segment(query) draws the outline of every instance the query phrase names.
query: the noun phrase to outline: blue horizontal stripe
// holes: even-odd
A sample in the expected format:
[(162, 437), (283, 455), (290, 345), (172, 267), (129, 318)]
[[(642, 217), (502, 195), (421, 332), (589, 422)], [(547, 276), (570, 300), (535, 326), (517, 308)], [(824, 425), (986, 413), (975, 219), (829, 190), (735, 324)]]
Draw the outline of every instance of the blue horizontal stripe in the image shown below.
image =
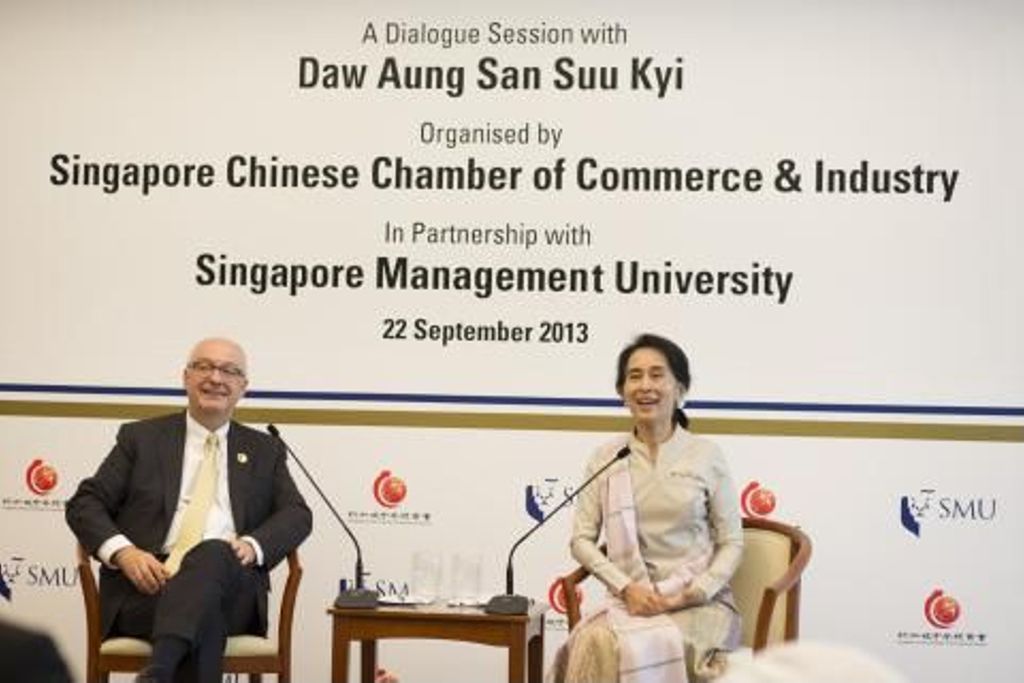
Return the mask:
[[(251, 390), (246, 395), (251, 398), (296, 401), (409, 403), (483, 405), (574, 407), (604, 408), (622, 406), (619, 398), (552, 397), (400, 393)], [(898, 414), (1024, 417), (1024, 407), (996, 406), (910, 405), (858, 403), (830, 403), (700, 400), (687, 401), (687, 407), (695, 410), (730, 411), (800, 412), (850, 414)], [(185, 395), (182, 388), (150, 387), (122, 387), (112, 386), (0, 383), (0, 392), (13, 393), (36, 393), (82, 395), (153, 396), (179, 397)]]

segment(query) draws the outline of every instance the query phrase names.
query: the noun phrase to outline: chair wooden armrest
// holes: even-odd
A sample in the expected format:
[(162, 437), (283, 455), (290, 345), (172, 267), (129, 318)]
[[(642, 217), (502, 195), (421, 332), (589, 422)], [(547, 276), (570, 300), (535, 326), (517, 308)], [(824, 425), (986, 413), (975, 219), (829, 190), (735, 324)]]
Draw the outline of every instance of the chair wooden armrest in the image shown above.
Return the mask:
[(88, 681), (98, 680), (98, 654), (101, 643), (100, 630), (99, 595), (97, 583), (93, 570), (91, 557), (82, 544), (77, 544), (76, 552), (77, 571), (82, 592), (86, 619), (87, 655), (87, 661), (86, 668)]
[(303, 573), (303, 569), (299, 561), (297, 550), (293, 549), (287, 556), (288, 573), (281, 600), (278, 627), (278, 651), (282, 661), (282, 666), (285, 671), (290, 671), (291, 667), (292, 637), (292, 630), (297, 592)]
[[(562, 576), (560, 580), (566, 606), (566, 613), (569, 629), (574, 628), (581, 618), (581, 612), (578, 589), (578, 585), (591, 576), (591, 572), (585, 566), (579, 566), (572, 573)], [(606, 552), (606, 546), (601, 544), (600, 548), (601, 552)]]
[(569, 629), (574, 628), (579, 621), (581, 617), (579, 598), (577, 591), (577, 586), (590, 576), (589, 570), (581, 566), (571, 573), (560, 578), (561, 585), (565, 602)]
[(789, 555), (787, 568), (778, 578), (764, 586), (756, 613), (756, 624), (750, 645), (755, 652), (764, 649), (769, 643), (771, 627), (777, 602), (781, 597), (786, 596), (783, 640), (788, 641), (797, 639), (799, 635), (800, 582), (804, 571), (810, 559), (812, 546), (810, 538), (798, 527), (768, 519), (754, 518), (745, 518), (743, 521), (745, 532), (760, 530), (766, 531), (786, 537), (789, 541)]

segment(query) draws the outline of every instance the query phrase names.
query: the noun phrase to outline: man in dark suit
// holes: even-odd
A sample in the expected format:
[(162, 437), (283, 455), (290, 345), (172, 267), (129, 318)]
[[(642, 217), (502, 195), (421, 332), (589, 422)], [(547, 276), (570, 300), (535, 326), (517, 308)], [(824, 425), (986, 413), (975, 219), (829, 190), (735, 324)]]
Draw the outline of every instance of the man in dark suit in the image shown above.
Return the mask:
[(248, 384), (246, 356), (235, 341), (213, 338), (200, 341), (192, 351), (182, 376), (189, 403), (186, 412), (122, 425), (113, 448), (94, 476), (83, 480), (66, 507), (66, 521), (85, 548), (103, 563), (100, 576), (102, 637), (117, 635), (147, 638), (153, 641), (152, 662), (137, 680), (151, 681), (194, 680), (213, 683), (221, 681), (222, 657), (226, 636), (245, 633), (266, 634), (269, 570), (304, 540), (311, 530), (311, 514), (286, 467), (284, 448), (280, 442), (230, 419)]

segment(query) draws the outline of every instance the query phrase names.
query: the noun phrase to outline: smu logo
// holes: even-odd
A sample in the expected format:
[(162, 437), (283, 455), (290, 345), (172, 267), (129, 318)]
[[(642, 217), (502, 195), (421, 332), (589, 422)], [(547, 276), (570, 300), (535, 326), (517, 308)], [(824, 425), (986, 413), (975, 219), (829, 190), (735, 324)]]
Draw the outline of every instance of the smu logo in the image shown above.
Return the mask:
[(30, 492), (38, 496), (43, 496), (47, 495), (57, 486), (58, 480), (58, 474), (55, 468), (41, 459), (34, 459), (26, 469), (25, 476), (26, 485)]
[(958, 620), (961, 614), (961, 608), (959, 602), (953, 597), (944, 593), (941, 589), (935, 589), (925, 601), (924, 610), (925, 618), (930, 625), (938, 629), (948, 629)]
[(377, 502), (382, 506), (388, 508), (395, 508), (403, 501), (407, 494), (407, 487), (403, 479), (392, 474), (391, 470), (382, 470), (374, 480), (373, 485), (373, 495)]
[(58, 590), (72, 588), (78, 585), (77, 568), (73, 565), (58, 564), (37, 562), (20, 555), (11, 555), (6, 560), (0, 559), (0, 595), (9, 602), (13, 601), (14, 586), (19, 585), (23, 588), (50, 590)]
[(757, 481), (751, 481), (743, 490), (740, 497), (740, 501), (743, 514), (747, 517), (767, 517), (775, 510), (777, 501), (773, 491), (764, 487)]
[(949, 496), (937, 496), (935, 489), (921, 489), (918, 495), (903, 495), (900, 500), (900, 522), (904, 529), (914, 536), (920, 538), (922, 524), (927, 520), (960, 522), (989, 522), (995, 518), (997, 505), (995, 498), (964, 498)]
[(381, 600), (403, 602), (408, 600), (410, 592), (410, 588), (408, 582), (402, 581), (396, 581), (385, 579), (379, 579), (373, 582), (372, 586), (377, 592)]
[(528, 485), (525, 489), (525, 509), (528, 515), (537, 522), (543, 521), (546, 516), (566, 498), (572, 495), (573, 491), (571, 487), (562, 487), (559, 492), (558, 478), (545, 478), (541, 483)]

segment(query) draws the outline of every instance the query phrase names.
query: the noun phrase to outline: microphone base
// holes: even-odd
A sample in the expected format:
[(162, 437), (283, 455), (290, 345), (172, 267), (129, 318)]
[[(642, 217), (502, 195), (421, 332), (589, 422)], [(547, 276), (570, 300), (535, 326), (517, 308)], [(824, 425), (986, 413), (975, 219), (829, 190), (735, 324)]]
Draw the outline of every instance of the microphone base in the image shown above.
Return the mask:
[(524, 615), (528, 613), (531, 602), (529, 598), (519, 595), (502, 594), (493, 596), (484, 607), (484, 613), (498, 615)]
[(352, 589), (340, 592), (335, 600), (334, 607), (341, 609), (376, 609), (378, 606), (378, 595), (376, 591), (368, 589)]

